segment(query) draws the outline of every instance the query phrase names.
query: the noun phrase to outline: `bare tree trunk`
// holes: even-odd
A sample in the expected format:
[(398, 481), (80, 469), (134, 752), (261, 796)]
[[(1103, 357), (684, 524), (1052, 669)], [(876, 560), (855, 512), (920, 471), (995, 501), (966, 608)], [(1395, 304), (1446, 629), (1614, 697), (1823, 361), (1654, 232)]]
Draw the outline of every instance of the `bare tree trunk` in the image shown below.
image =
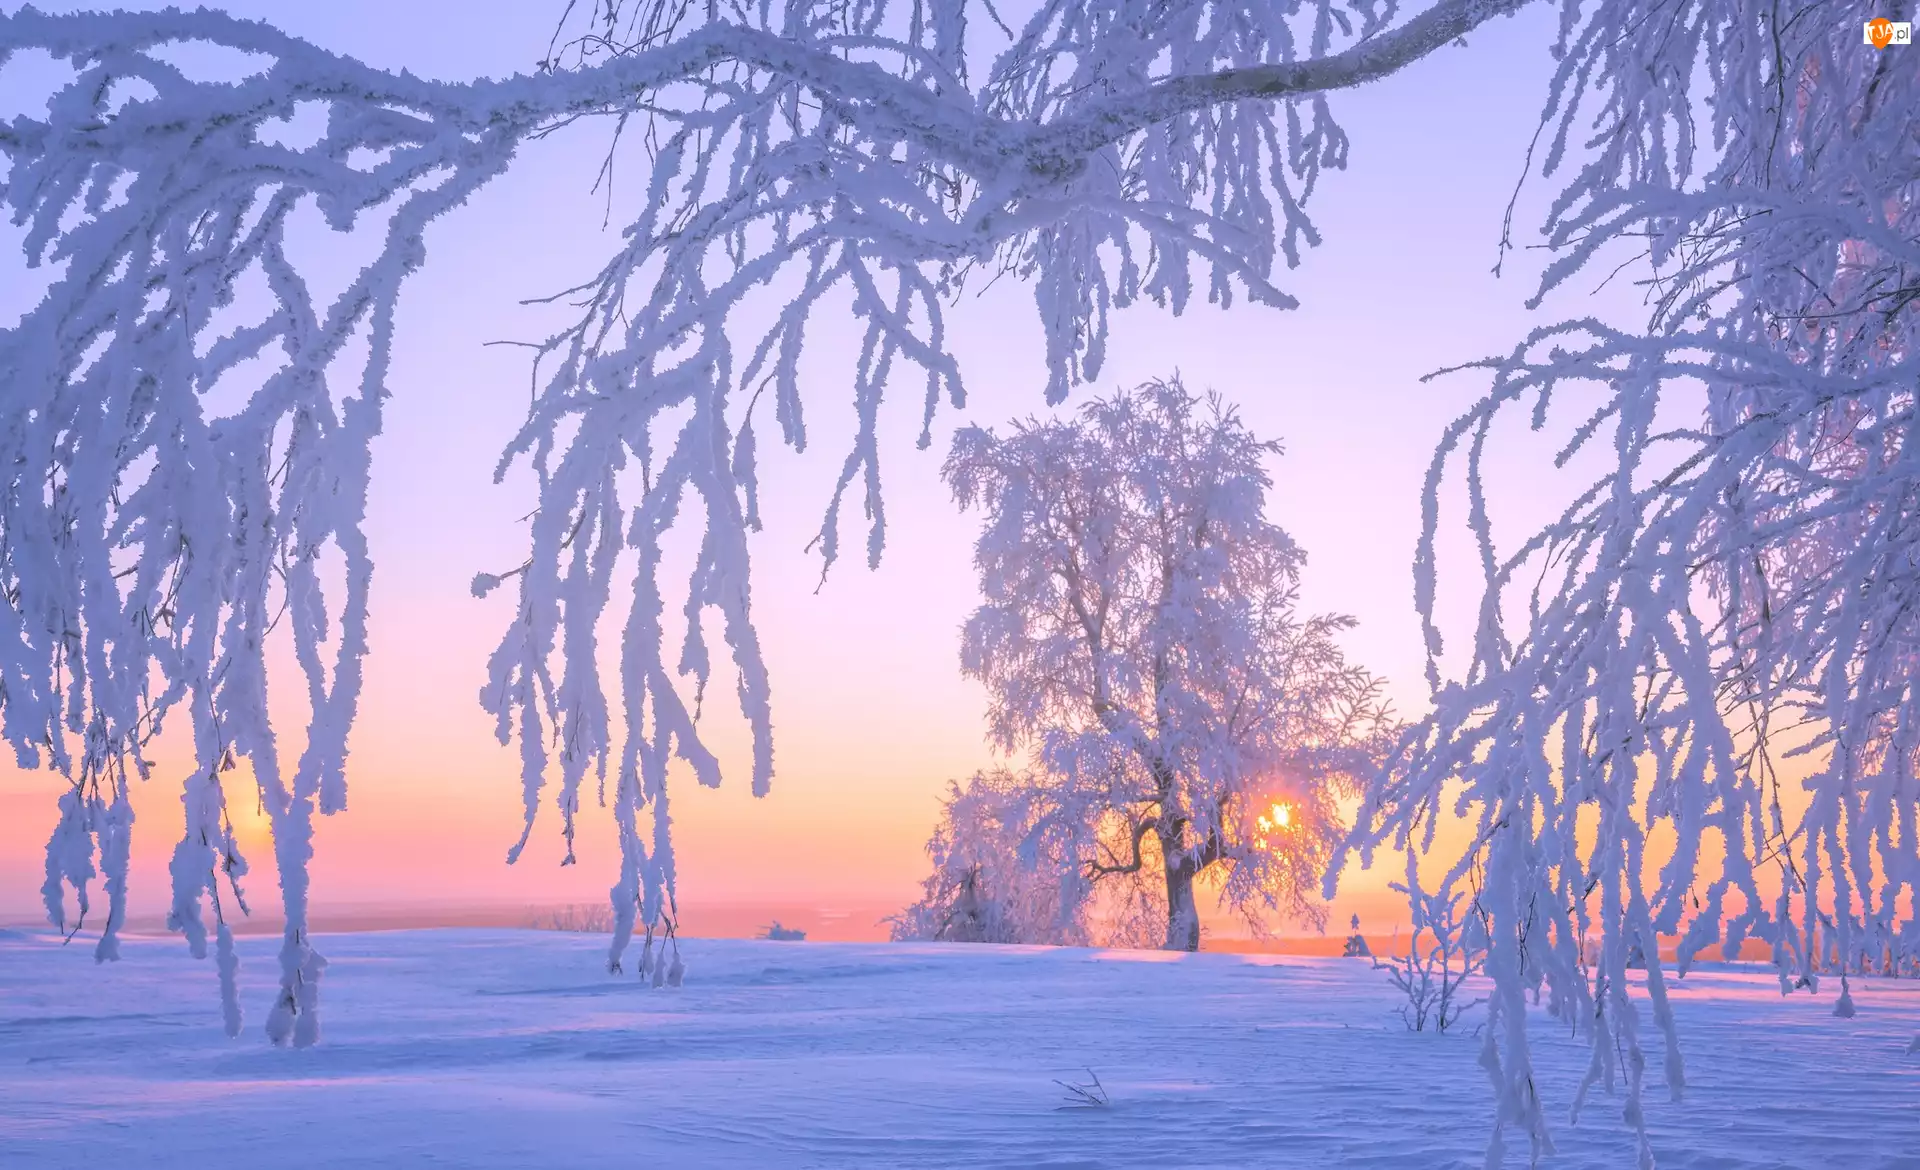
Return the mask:
[(1195, 860), (1179, 848), (1178, 842), (1170, 842), (1163, 836), (1161, 840), (1168, 910), (1167, 934), (1163, 950), (1195, 951), (1199, 950), (1200, 929), (1194, 892)]

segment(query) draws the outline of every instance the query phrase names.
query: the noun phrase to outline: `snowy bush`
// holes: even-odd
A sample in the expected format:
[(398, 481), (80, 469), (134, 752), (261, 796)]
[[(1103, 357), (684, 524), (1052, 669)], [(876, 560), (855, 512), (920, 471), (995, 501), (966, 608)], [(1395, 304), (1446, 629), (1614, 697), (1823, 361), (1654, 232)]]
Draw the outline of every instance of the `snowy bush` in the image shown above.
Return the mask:
[(922, 898), (889, 921), (894, 940), (924, 940), (987, 943), (1037, 943), (1080, 946), (1096, 940), (1083, 909), (1084, 897), (1076, 885), (1082, 880), (1069, 837), (1055, 817), (1057, 803), (1049, 786), (1030, 775), (998, 769), (977, 774), (964, 786), (952, 782), (934, 833), (926, 846), (933, 872), (923, 882)]
[(1476, 922), (1460, 919), (1459, 909), (1465, 893), (1456, 893), (1448, 897), (1423, 893), (1416, 887), (1393, 882), (1393, 888), (1407, 895), (1414, 910), (1407, 952), (1373, 960), (1375, 968), (1383, 970), (1404, 1001), (1396, 1008), (1410, 1031), (1423, 1032), (1431, 1021), (1436, 1032), (1443, 1034), (1458, 1023), (1466, 1012), (1485, 1003), (1485, 998), (1467, 1000), (1463, 989), (1468, 980), (1481, 973), (1484, 960), (1483, 946), (1476, 945)]

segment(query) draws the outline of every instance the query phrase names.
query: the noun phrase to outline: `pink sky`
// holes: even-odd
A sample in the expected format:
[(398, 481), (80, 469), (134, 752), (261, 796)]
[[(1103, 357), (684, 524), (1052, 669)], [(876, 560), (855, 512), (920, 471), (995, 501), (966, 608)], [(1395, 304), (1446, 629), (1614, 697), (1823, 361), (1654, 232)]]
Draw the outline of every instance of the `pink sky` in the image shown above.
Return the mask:
[[(1500, 282), (1490, 275), (1501, 221), (1543, 94), (1552, 12), (1539, 8), (1475, 34), (1473, 52), (1450, 52), (1337, 101), (1354, 143), (1350, 172), (1326, 177), (1315, 203), (1326, 243), (1280, 283), (1304, 303), (1299, 311), (1197, 309), (1180, 321), (1148, 308), (1120, 314), (1102, 390), (1174, 371), (1239, 403), (1255, 432), (1285, 440), (1270, 509), (1309, 551), (1305, 604), (1357, 615), (1350, 655), (1390, 679), (1400, 708), (1417, 712), (1425, 696), (1410, 573), (1422, 480), (1435, 438), (1482, 385), (1469, 377), (1419, 384), (1430, 369), (1505, 349), (1545, 317), (1520, 308), (1537, 266), (1522, 256)], [(610, 818), (588, 812), (578, 867), (560, 869), (557, 822), (546, 820), (518, 868), (502, 864), (520, 817), (515, 752), (497, 745), (475, 697), (511, 591), (477, 602), (467, 592), (473, 573), (517, 564), (530, 493), (522, 480), (492, 486), (491, 466), (523, 410), (526, 372), (519, 352), (481, 343), (540, 334), (544, 319), (515, 302), (579, 280), (609, 244), (590, 187), (604, 141), (596, 128), (530, 150), (520, 167), (431, 234), (428, 265), (404, 294), (387, 429), (377, 448), (369, 533), (377, 567), (367, 688), (352, 745), (350, 809), (321, 826), (314, 889), (318, 904), (599, 902), (614, 876)], [(771, 796), (755, 801), (744, 785), (744, 736), (727, 702), (710, 703), (705, 726), (729, 773), (717, 792), (681, 780), (673, 793), (682, 898), (689, 903), (907, 902), (924, 870), (923, 848), (945, 783), (987, 765), (980, 689), (958, 676), (957, 631), (976, 597), (969, 562), (974, 519), (957, 514), (936, 479), (955, 422), (996, 422), (1041, 409), (1040, 341), (1024, 288), (1006, 285), (956, 311), (957, 344), (972, 399), (965, 416), (944, 415), (931, 452), (914, 451), (918, 395), (897, 399), (884, 454), (891, 532), (877, 573), (850, 559), (816, 593), (817, 563), (803, 553), (827, 497), (851, 417), (842, 367), (818, 360), (809, 376), (813, 450), (768, 452), (765, 532), (755, 541), (756, 613), (773, 676), (777, 771)], [(524, 68), (545, 48), (547, 7), (517, 3), (475, 20), (471, 4), (254, 5), (293, 31), (378, 64), (440, 75)], [(31, 916), (59, 777), (0, 768), (0, 919)], [(164, 903), (166, 860), (181, 823), (176, 770), (145, 785), (137, 802), (135, 912)], [(1513, 525), (1545, 515), (1541, 443), (1514, 441), (1495, 470), (1508, 474), (1495, 511)], [(1515, 219), (1529, 241), (1547, 188), (1533, 185)], [(255, 900), (273, 903), (267, 850), (256, 845)], [(1610, 289), (1599, 308), (1630, 312), (1632, 293)], [(1387, 875), (1352, 876), (1348, 889), (1379, 893)], [(0, 290), (0, 313), (18, 312), (24, 286)], [(1594, 303), (1561, 299), (1552, 317), (1596, 311)], [(1460, 588), (1442, 599), (1456, 615), (1472, 597)]]

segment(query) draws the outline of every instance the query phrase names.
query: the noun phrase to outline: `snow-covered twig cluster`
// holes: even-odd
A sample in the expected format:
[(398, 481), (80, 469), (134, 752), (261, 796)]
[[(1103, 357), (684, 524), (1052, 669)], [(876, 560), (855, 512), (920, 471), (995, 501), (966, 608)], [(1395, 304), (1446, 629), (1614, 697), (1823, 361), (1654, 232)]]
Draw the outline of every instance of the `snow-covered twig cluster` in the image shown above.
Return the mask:
[(1410, 1031), (1424, 1032), (1430, 1022), (1442, 1034), (1458, 1024), (1465, 1013), (1485, 1003), (1485, 998), (1466, 1000), (1464, 992), (1466, 982), (1481, 972), (1484, 954), (1476, 944), (1476, 924), (1471, 917), (1463, 921), (1458, 913), (1466, 891), (1443, 895), (1422, 893), (1417, 887), (1395, 882), (1391, 888), (1409, 897), (1413, 912), (1407, 953), (1374, 960), (1374, 968), (1384, 970), (1405, 1001), (1396, 1008)]

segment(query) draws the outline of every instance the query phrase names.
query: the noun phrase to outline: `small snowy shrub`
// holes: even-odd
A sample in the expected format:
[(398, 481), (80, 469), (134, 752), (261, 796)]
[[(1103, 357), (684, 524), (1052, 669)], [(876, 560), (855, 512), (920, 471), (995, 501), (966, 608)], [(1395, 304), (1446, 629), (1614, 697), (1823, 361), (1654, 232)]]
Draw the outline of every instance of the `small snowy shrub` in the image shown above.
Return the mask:
[(1405, 1001), (1396, 1008), (1410, 1031), (1423, 1032), (1431, 1021), (1435, 1031), (1443, 1034), (1456, 1025), (1466, 1012), (1485, 1003), (1484, 999), (1465, 1000), (1462, 989), (1469, 979), (1481, 973), (1485, 951), (1473, 945), (1472, 920), (1462, 923), (1458, 911), (1461, 893), (1448, 897), (1426, 894), (1395, 882), (1393, 888), (1407, 894), (1414, 908), (1412, 931), (1406, 953), (1373, 960), (1375, 969), (1383, 970)]
[(613, 915), (610, 907), (602, 903), (589, 905), (571, 904), (531, 916), (529, 926), (534, 929), (561, 932), (606, 934), (613, 930)]

